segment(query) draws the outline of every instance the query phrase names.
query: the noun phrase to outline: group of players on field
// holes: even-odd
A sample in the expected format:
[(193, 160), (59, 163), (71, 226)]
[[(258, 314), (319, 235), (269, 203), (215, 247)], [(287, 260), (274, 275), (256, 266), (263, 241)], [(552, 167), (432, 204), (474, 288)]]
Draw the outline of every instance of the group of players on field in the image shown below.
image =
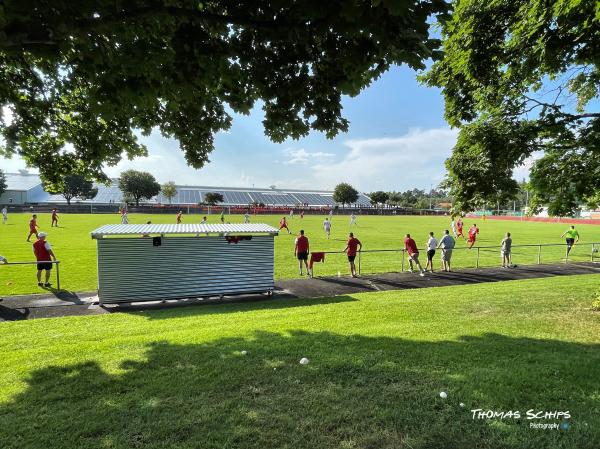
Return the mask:
[[(479, 234), (479, 229), (476, 224), (471, 225), (465, 237), (463, 220), (451, 220), (452, 236), (449, 230), (445, 230), (442, 237), (439, 241), (430, 231), (426, 245), (427, 262), (424, 269), (421, 264), (419, 258), (419, 250), (415, 241), (410, 234), (406, 234), (404, 240), (404, 249), (408, 256), (410, 272), (414, 272), (415, 266), (420, 275), (424, 276), (426, 271), (433, 272), (433, 258), (437, 250), (441, 250), (442, 269), (447, 272), (451, 271), (451, 263), (452, 251), (455, 246), (455, 239), (460, 238), (467, 241), (467, 245), (469, 249), (473, 247)], [(33, 251), (37, 261), (37, 277), (39, 286), (50, 287), (49, 279), (52, 263), (56, 258), (49, 243), (46, 241), (47, 233), (39, 231), (39, 226), (37, 220), (37, 214), (33, 214), (29, 222), (29, 233), (27, 237), (27, 242), (31, 241), (31, 236), (35, 235), (37, 240), (33, 244)], [(302, 274), (305, 266), (307, 275), (312, 274), (308, 264), (309, 248), (309, 240), (302, 229), (295, 240), (294, 255), (298, 260), (300, 276)], [(357, 276), (355, 261), (357, 254), (362, 250), (362, 243), (350, 231), (345, 248), (341, 251), (347, 255), (352, 278)], [(502, 267), (508, 268), (513, 266), (511, 256), (512, 240), (510, 232), (506, 234), (501, 243)], [(566, 238), (566, 256), (567, 258), (572, 248), (579, 240), (580, 235), (573, 225), (560, 236)], [(322, 225), (328, 240), (331, 234), (333, 211), (330, 211)], [(291, 234), (286, 217), (284, 215), (279, 222), (279, 230), (285, 230)], [(58, 227), (58, 211), (53, 209), (51, 215), (51, 227)], [(121, 224), (128, 224), (128, 218), (126, 208), (120, 208)], [(1, 210), (3, 224), (7, 224), (8, 218), (7, 207)], [(179, 211), (176, 217), (176, 223), (181, 224), (183, 220), (183, 212)], [(353, 212), (350, 218), (350, 226), (356, 226), (356, 216)], [(244, 223), (250, 223), (250, 216), (248, 212), (244, 216)], [(225, 214), (221, 211), (220, 218), (221, 223), (225, 223)], [(45, 276), (45, 283), (41, 280), (42, 271), (46, 271)], [(7, 263), (6, 258), (0, 256), (0, 263)], [(203, 216), (201, 224), (207, 223), (207, 217)], [(300, 215), (301, 220), (304, 216), (303, 210)], [(293, 210), (289, 216), (293, 219)]]

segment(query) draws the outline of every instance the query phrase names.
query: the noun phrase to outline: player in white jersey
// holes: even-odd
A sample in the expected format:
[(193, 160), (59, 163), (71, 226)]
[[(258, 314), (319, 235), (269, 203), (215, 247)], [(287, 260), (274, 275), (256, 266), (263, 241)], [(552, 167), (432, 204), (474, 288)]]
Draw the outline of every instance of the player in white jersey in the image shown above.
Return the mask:
[(451, 228), (453, 233), (456, 238), (457, 236), (456, 223), (454, 219), (452, 219), (451, 222)]
[(327, 218), (325, 218), (325, 220), (323, 223), (323, 228), (326, 233), (328, 240), (330, 237), (331, 225), (331, 221)]
[(3, 224), (7, 224), (6, 223), (8, 219), (8, 211), (6, 206), (4, 206), (2, 210), (2, 216)]
[(350, 225), (356, 225), (356, 216), (353, 212), (350, 217)]
[(248, 212), (247, 211), (244, 215), (244, 223), (246, 224), (250, 223), (250, 216)]

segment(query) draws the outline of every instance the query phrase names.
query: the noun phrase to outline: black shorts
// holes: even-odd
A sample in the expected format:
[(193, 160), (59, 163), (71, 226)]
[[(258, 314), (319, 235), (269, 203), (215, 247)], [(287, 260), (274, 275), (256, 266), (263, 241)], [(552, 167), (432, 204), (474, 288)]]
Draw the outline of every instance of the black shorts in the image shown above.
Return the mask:
[(51, 270), (52, 268), (52, 263), (46, 262), (42, 262), (44, 263), (39, 263), (37, 264), (37, 268), (39, 271), (46, 270)]
[(308, 252), (306, 251), (302, 252), (298, 252), (297, 255), (298, 260), (302, 260), (306, 261), (308, 258)]
[(573, 246), (575, 242), (575, 239), (573, 238), (567, 238), (566, 241), (567, 246)]
[(354, 262), (354, 261), (356, 257), (356, 255), (348, 255), (347, 258), (348, 256), (348, 261), (350, 262)]
[(428, 261), (432, 261), (436, 251), (435, 249), (431, 249), (427, 251), (427, 257)]

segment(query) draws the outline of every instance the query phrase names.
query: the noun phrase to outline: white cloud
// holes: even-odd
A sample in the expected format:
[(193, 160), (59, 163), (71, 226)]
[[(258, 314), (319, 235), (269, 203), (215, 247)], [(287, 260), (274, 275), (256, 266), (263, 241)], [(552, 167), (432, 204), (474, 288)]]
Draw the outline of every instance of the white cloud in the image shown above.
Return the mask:
[(289, 158), (282, 163), (285, 165), (305, 165), (309, 163), (321, 162), (325, 162), (334, 158), (335, 154), (331, 153), (321, 152), (309, 152), (303, 149), (286, 148), (288, 149), (283, 150), (283, 154)]
[(544, 154), (543, 150), (535, 152), (528, 158), (523, 162), (523, 164), (517, 167), (513, 171), (513, 178), (520, 182), (522, 179), (528, 180), (529, 178), (531, 169), (536, 160), (540, 159)]
[(416, 129), (398, 137), (349, 140), (344, 143), (350, 149), (340, 162), (315, 164), (312, 168), (316, 184), (331, 186), (341, 182), (348, 182), (363, 191), (381, 190), (403, 190), (415, 187), (427, 188), (432, 184), (437, 185), (445, 175), (444, 161), (450, 156), (452, 148), (455, 144), (458, 131), (446, 128), (424, 130)]

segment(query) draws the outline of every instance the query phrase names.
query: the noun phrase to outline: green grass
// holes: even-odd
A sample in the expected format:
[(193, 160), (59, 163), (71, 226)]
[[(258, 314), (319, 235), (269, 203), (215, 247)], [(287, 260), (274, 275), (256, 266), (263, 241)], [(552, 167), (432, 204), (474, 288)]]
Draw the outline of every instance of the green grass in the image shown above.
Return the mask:
[[(0, 327), (3, 360), (0, 366), (0, 445), (3, 449), (152, 448), (392, 448), (396, 449), (507, 448), (597, 449), (600, 445), (600, 314), (590, 310), (600, 276), (590, 275), (476, 285), (363, 294), (311, 300), (278, 300), (250, 303), (3, 323)], [(565, 431), (530, 429), (528, 419), (472, 420), (470, 409), (501, 410), (570, 411), (570, 429)], [(312, 363), (304, 367), (298, 364), (300, 357), (308, 357)], [(439, 398), (439, 391), (448, 391), (448, 400)]]
[[(120, 222), (118, 214), (106, 215), (88, 215), (62, 214), (60, 218), (61, 228), (50, 228), (50, 214), (39, 214), (39, 221), (42, 230), (49, 232), (49, 239), (61, 263), (62, 288), (73, 291), (95, 291), (97, 284), (95, 243), (90, 237), (90, 231), (104, 224)], [(359, 216), (358, 225), (352, 229), (363, 244), (363, 250), (401, 248), (404, 234), (410, 232), (421, 248), (426, 241), (428, 232), (432, 229), (439, 238), (444, 229), (449, 227), (449, 217), (390, 216)], [(506, 231), (512, 232), (514, 244), (562, 243), (560, 236), (568, 226), (560, 223), (545, 223), (485, 221), (476, 220), (481, 230), (478, 245), (498, 245)], [(308, 216), (303, 219), (296, 217), (290, 221), (290, 226), (295, 235), (302, 227), (310, 238), (312, 251), (342, 251), (350, 229), (348, 216), (333, 216), (332, 240), (327, 240), (322, 229), (323, 216)], [(28, 231), (29, 214), (10, 214), (8, 226), (0, 226), (0, 253), (13, 261), (32, 260), (31, 245), (25, 241)], [(36, 287), (34, 268), (26, 266), (0, 266), (0, 295), (9, 295), (33, 293), (41, 291)], [(276, 238), (275, 278), (291, 278), (297, 276), (297, 264), (293, 256), (294, 235), (282, 234)], [(401, 266), (400, 253), (363, 253), (361, 259), (362, 272), (400, 271)], [(348, 268), (345, 256), (341, 253), (327, 256), (326, 264), (318, 264), (314, 270), (317, 275), (347, 274)], [(144, 223), (150, 219), (154, 223), (175, 223), (175, 215), (153, 215), (131, 214), (129, 223)], [(513, 259), (516, 264), (531, 264), (537, 261), (537, 248), (521, 249), (515, 247)], [(455, 251), (453, 258), (454, 267), (474, 267), (477, 251)], [(600, 226), (590, 225), (577, 225), (583, 242), (600, 242)], [(564, 247), (544, 248), (542, 255), (542, 262), (558, 262), (564, 257)], [(501, 260), (497, 250), (481, 250), (480, 265), (498, 265)], [(572, 251), (572, 260), (589, 260), (591, 246), (581, 245)], [(273, 215), (253, 216), (253, 222), (263, 222), (276, 226), (281, 217)], [(184, 216), (184, 223), (199, 223), (201, 216)], [(227, 216), (227, 222), (242, 222), (242, 216)], [(210, 221), (217, 222), (219, 216), (210, 216)], [(457, 247), (466, 247), (463, 241), (459, 241)], [(468, 219), (465, 224), (470, 225), (474, 220)], [(436, 255), (436, 265), (440, 261)]]

